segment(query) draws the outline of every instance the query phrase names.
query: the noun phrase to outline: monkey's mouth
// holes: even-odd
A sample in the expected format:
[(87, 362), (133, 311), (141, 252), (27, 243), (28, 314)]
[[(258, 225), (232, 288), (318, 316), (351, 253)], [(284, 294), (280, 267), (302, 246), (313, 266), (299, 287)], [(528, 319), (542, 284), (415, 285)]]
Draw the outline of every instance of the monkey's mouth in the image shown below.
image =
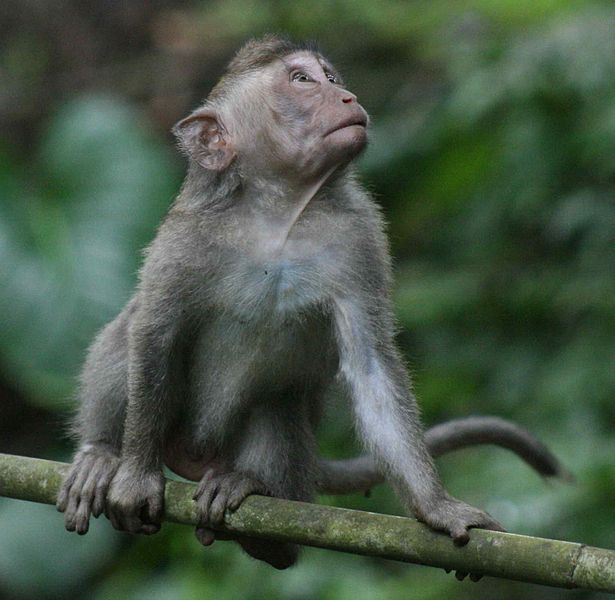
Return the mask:
[(325, 137), (335, 132), (348, 127), (355, 126), (360, 126), (364, 128), (367, 126), (367, 120), (363, 117), (349, 117), (332, 128), (325, 133)]

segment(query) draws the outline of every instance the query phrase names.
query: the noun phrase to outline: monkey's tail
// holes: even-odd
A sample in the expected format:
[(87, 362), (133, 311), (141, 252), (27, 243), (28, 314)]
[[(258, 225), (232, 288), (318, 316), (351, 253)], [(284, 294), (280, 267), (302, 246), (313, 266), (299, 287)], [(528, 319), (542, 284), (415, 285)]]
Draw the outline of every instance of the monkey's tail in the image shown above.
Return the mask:
[[(452, 420), (430, 428), (425, 433), (425, 441), (428, 449), (433, 457), (438, 457), (448, 452), (473, 445), (490, 444), (506, 448), (512, 451), (544, 477), (555, 477), (570, 481), (574, 478), (561, 464), (551, 451), (530, 432), (514, 423), (498, 417), (478, 416)], [(318, 492), (326, 494), (344, 494), (356, 492), (365, 492), (385, 480), (376, 462), (369, 454), (349, 459), (339, 460), (319, 459), (320, 476), (317, 482)]]

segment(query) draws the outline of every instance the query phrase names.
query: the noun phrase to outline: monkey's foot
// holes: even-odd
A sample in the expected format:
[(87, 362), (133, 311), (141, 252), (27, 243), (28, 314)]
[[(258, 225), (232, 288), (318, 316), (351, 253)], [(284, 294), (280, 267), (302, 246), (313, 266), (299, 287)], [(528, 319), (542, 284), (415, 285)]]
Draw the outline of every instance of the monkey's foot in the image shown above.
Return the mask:
[(295, 544), (276, 542), (248, 537), (239, 537), (237, 541), (248, 555), (254, 558), (265, 562), (277, 569), (282, 570), (286, 569), (292, 566), (296, 563), (299, 552), (299, 547)]
[(205, 527), (198, 527), (196, 530), (196, 537), (203, 545), (208, 546), (212, 544), (217, 540), (229, 540), (236, 541), (243, 549), (247, 554), (254, 558), (265, 562), (277, 569), (282, 570), (288, 568), (296, 563), (299, 552), (299, 547), (294, 544), (277, 542), (244, 536), (238, 536), (220, 531), (215, 531)]
[(98, 517), (104, 510), (107, 491), (111, 481), (119, 466), (119, 458), (110, 448), (104, 445), (85, 444), (76, 454), (67, 475), (62, 484), (58, 496), (56, 505), (57, 509), (65, 514), (65, 526), (68, 531), (75, 531), (82, 536), (88, 531), (90, 516)]
[(209, 546), (216, 540), (235, 540), (241, 545), (245, 552), (254, 558), (266, 562), (277, 569), (285, 569), (293, 565), (297, 560), (299, 548), (294, 544), (274, 542), (245, 536), (237, 536), (219, 531), (214, 531), (209, 527), (223, 523), (225, 510), (236, 510), (247, 496), (251, 494), (271, 495), (266, 485), (258, 480), (244, 473), (238, 472), (218, 473), (213, 469), (209, 469), (201, 480), (194, 497), (197, 503), (198, 525), (196, 531), (196, 537), (204, 546)]
[(444, 497), (437, 502), (432, 503), (425, 511), (417, 511), (417, 518), (425, 523), (433, 529), (449, 533), (455, 544), (461, 546), (466, 544), (470, 540), (468, 529), (473, 528), (479, 528), (500, 531), (505, 531), (502, 525), (485, 512), (449, 496)]
[(237, 509), (246, 497), (252, 494), (271, 495), (267, 486), (257, 479), (245, 473), (235, 471), (220, 473), (213, 469), (208, 469), (202, 478), (193, 497), (197, 504), (198, 526), (207, 528), (207, 525), (220, 525), (224, 519), (224, 514), (227, 509), (232, 511)]

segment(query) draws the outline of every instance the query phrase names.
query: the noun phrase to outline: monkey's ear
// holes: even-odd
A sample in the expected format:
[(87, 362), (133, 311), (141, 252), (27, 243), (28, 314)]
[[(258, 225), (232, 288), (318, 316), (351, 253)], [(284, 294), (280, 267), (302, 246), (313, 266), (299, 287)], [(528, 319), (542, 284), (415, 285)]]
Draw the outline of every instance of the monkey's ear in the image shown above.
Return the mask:
[(180, 121), (174, 126), (173, 131), (185, 153), (207, 170), (222, 171), (229, 166), (235, 157), (236, 153), (230, 142), (228, 133), (222, 125), (215, 111), (208, 108), (203, 108), (197, 110), (187, 117)]

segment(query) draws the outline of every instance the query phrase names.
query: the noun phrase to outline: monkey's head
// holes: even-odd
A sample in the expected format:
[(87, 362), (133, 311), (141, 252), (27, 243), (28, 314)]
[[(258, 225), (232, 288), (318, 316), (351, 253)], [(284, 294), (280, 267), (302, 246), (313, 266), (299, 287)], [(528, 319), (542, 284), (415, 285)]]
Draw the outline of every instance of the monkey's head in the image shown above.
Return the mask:
[(269, 36), (247, 43), (232, 60), (224, 76), (212, 91), (204, 105), (175, 126), (174, 131), (186, 155), (203, 169), (221, 173), (234, 164), (243, 176), (265, 178), (283, 176), (285, 180), (305, 184), (316, 182), (326, 174), (346, 165), (366, 147), (368, 117), (355, 95), (346, 90), (340, 76), (331, 64), (310, 45), (299, 45), (280, 38)]

